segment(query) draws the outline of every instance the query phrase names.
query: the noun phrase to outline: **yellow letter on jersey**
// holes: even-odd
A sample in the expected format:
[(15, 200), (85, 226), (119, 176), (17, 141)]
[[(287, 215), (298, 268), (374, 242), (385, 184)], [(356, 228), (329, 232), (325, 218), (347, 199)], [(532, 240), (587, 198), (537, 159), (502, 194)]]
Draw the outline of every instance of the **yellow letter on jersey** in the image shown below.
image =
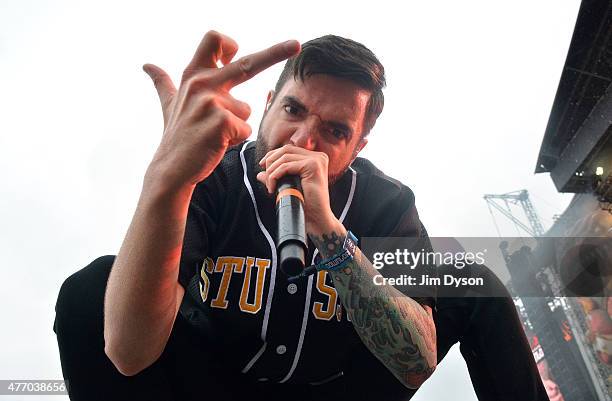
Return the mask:
[(211, 307), (226, 309), (228, 308), (227, 294), (232, 274), (234, 270), (241, 272), (246, 258), (226, 256), (219, 256), (215, 266), (215, 272), (223, 272), (223, 276), (222, 276), (217, 297), (211, 301)]
[(262, 305), (263, 291), (267, 269), (270, 265), (270, 260), (266, 259), (256, 259), (255, 264), (257, 267), (256, 288), (255, 286), (254, 303), (248, 303), (248, 298), (250, 290), (251, 274), (255, 258), (251, 257), (247, 257), (246, 262), (246, 268), (240, 300), (240, 309), (241, 311), (254, 314), (260, 311)]
[(326, 308), (323, 308), (323, 303), (319, 302), (314, 302), (313, 307), (313, 313), (316, 318), (322, 320), (331, 320), (336, 312), (337, 293), (334, 287), (329, 286), (325, 284), (327, 276), (327, 271), (320, 270), (317, 274), (317, 281), (316, 285), (317, 289), (320, 293), (328, 296), (329, 298)]
[(206, 302), (209, 290), (210, 284), (210, 280), (207, 274), (212, 274), (214, 267), (214, 263), (211, 258), (207, 257), (204, 261), (204, 263), (200, 271), (200, 288), (201, 298), (203, 302)]

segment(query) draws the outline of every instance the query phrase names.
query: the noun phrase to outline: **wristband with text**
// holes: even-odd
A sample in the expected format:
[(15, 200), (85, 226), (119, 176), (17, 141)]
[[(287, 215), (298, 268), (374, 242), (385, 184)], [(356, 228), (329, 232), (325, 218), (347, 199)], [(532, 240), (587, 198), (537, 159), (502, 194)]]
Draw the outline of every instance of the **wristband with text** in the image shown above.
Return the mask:
[(342, 269), (348, 263), (353, 260), (357, 245), (357, 239), (351, 231), (347, 231), (347, 235), (345, 239), (342, 247), (339, 252), (335, 255), (318, 263), (318, 264), (307, 267), (298, 275), (288, 278), (292, 281), (301, 277), (305, 277), (322, 270), (335, 271)]

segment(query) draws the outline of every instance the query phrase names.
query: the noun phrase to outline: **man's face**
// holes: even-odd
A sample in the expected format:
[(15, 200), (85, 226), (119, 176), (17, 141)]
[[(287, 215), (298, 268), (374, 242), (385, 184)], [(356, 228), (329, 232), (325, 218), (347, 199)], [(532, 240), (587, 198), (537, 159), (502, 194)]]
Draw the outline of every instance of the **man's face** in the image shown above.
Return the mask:
[(290, 144), (309, 150), (323, 152), (329, 156), (329, 184), (334, 183), (345, 171), (366, 143), (366, 139), (362, 137), (365, 115), (370, 92), (347, 80), (321, 74), (309, 76), (303, 81), (290, 78), (275, 96), (272, 104), (270, 104), (272, 92), (268, 97), (268, 105), (259, 128), (257, 143), (257, 156), (259, 161), (268, 151)]

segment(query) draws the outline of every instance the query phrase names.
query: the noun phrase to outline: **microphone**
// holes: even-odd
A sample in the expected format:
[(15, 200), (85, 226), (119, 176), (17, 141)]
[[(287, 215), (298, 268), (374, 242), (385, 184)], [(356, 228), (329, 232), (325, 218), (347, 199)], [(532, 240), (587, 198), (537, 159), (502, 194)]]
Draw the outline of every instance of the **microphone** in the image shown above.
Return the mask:
[(305, 266), (305, 259), (307, 248), (307, 240), (305, 227), (304, 206), (303, 207), (304, 200), (299, 176), (291, 175), (285, 176), (278, 180), (276, 193), (277, 237), (277, 251), (279, 258), (279, 264), (281, 271), (290, 277), (296, 276), (302, 272)]

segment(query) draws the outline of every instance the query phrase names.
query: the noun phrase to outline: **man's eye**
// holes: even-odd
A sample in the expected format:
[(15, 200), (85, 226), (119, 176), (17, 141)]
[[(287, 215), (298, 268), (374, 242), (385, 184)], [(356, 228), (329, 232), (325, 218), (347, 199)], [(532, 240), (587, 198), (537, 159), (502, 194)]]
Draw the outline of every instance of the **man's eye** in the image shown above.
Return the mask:
[(343, 139), (347, 137), (348, 137), (348, 135), (346, 131), (338, 128), (333, 128), (331, 129), (331, 133), (335, 138), (339, 139)]
[(298, 115), (299, 113), (299, 109), (296, 107), (291, 105), (287, 105), (283, 107), (285, 111), (286, 112), (291, 115)]

